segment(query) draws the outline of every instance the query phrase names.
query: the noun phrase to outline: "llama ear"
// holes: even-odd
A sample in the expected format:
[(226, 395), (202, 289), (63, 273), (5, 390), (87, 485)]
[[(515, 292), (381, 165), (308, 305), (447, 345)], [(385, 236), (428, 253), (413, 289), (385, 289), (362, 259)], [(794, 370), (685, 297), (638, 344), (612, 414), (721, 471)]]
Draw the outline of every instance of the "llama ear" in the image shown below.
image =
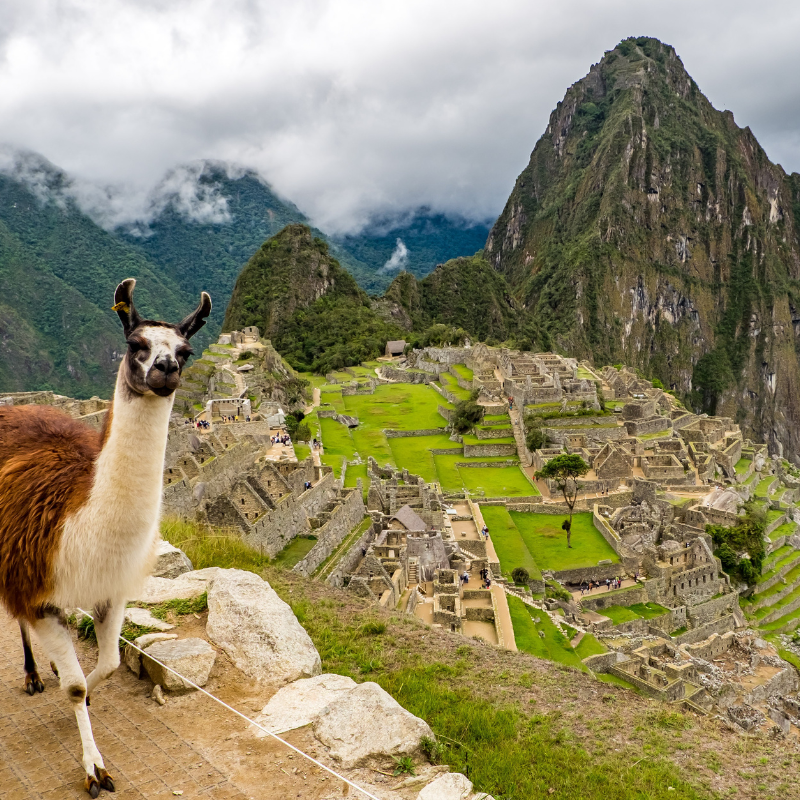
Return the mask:
[(116, 311), (123, 325), (124, 330), (126, 337), (137, 327), (141, 320), (133, 304), (133, 291), (136, 284), (136, 280), (131, 278), (126, 280), (119, 284), (115, 291), (114, 300), (115, 303), (111, 310)]
[(200, 302), (197, 308), (182, 321), (177, 325), (178, 329), (183, 336), (188, 339), (194, 335), (206, 324), (205, 322), (211, 311), (212, 307), (211, 299), (207, 292), (202, 292)]

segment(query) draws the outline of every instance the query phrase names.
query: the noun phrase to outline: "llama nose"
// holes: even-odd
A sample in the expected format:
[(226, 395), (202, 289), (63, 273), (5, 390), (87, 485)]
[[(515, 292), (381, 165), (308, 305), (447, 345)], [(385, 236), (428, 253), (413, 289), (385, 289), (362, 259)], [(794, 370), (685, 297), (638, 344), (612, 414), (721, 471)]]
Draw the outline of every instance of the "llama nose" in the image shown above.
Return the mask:
[(179, 379), (179, 366), (177, 361), (166, 356), (162, 356), (155, 361), (148, 372), (147, 379), (147, 383), (150, 387), (159, 389), (167, 387), (173, 389), (175, 388)]

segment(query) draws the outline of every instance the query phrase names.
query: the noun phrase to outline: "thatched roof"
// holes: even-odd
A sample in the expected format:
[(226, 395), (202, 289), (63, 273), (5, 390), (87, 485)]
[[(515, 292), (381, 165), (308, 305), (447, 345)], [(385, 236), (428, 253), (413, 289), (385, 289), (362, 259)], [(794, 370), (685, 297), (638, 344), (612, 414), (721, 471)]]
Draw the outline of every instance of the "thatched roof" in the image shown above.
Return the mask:
[(391, 519), (400, 522), (407, 531), (420, 532), (426, 531), (427, 527), (425, 523), (409, 505), (403, 505)]

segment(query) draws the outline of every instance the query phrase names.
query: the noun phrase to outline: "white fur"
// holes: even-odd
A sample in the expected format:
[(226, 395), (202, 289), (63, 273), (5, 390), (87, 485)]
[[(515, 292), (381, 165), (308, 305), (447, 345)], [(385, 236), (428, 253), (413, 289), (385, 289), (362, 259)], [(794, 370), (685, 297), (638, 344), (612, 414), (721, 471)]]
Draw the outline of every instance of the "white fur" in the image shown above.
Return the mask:
[(150, 352), (148, 360), (141, 362), (145, 375), (159, 357), (165, 356), (174, 358), (178, 348), (186, 341), (178, 335), (174, 329), (161, 326), (148, 326), (136, 331), (150, 342)]
[(55, 562), (52, 603), (58, 607), (79, 606), (89, 609), (100, 603), (125, 601), (135, 596), (147, 574), (158, 538), (164, 456), (174, 395), (164, 398), (153, 395), (131, 396), (124, 386), (124, 378), (120, 370), (115, 392), (110, 433), (96, 463), (94, 482), (87, 502), (75, 513), (67, 518)]
[[(118, 640), (127, 599), (134, 597), (149, 572), (158, 539), (164, 457), (174, 394), (165, 398), (152, 394), (136, 395), (127, 388), (124, 367), (118, 372), (109, 432), (95, 465), (94, 479), (87, 501), (66, 519), (53, 570), (54, 589), (49, 601), (58, 607), (104, 608), (105, 616), (95, 620), (99, 649), (98, 663), (87, 679), (82, 672), (68, 631), (55, 617), (49, 616), (35, 622), (33, 627), (50, 658), (58, 667), (62, 688), (91, 691), (119, 665)], [(82, 762), (88, 776), (105, 767), (94, 740), (87, 708), (79, 691), (73, 703), (83, 748)], [(165, 355), (173, 358), (184, 341), (172, 329), (154, 326), (142, 330), (150, 345), (148, 361), (143, 365), (146, 373), (157, 358)]]

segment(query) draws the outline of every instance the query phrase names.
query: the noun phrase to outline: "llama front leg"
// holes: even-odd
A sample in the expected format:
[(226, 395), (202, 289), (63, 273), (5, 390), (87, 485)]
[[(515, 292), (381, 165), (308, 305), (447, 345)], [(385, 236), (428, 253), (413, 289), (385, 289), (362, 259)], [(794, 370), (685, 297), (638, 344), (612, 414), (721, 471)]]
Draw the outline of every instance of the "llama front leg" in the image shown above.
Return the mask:
[(125, 604), (124, 600), (113, 603), (106, 603), (96, 607), (94, 611), (94, 623), (98, 644), (99, 655), (95, 669), (87, 677), (87, 706), (89, 697), (97, 685), (108, 678), (116, 669), (120, 663), (119, 637), (124, 618)]
[(86, 774), (85, 786), (92, 798), (97, 798), (101, 787), (114, 792), (113, 781), (106, 771), (103, 760), (94, 740), (86, 702), (86, 680), (78, 661), (64, 617), (60, 612), (46, 610), (44, 616), (35, 622), (33, 628), (51, 660), (55, 663), (59, 673), (61, 686), (66, 692), (73, 706), (82, 742), (82, 763)]
[(26, 675), (25, 680), (25, 690), (31, 697), (37, 692), (44, 692), (44, 685), (39, 677), (31, 646), (30, 633), (27, 622), (20, 620), (19, 624), (22, 638), (24, 655), (24, 667)]

